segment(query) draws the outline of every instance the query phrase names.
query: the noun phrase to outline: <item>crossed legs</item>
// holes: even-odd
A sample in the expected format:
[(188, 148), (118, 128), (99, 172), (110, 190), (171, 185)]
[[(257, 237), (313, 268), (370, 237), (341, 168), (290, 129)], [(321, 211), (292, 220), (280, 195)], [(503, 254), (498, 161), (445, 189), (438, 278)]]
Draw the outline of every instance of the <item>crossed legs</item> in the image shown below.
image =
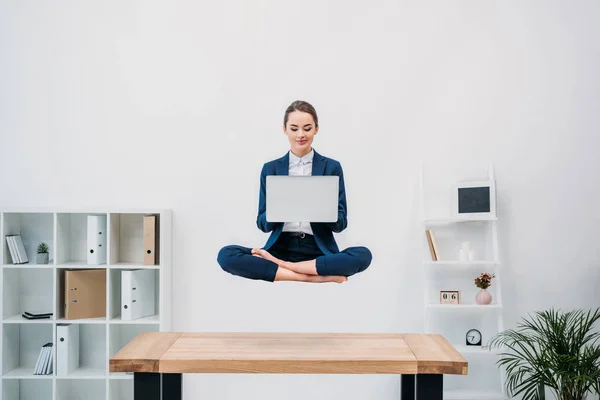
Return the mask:
[[(275, 263), (278, 267), (274, 281), (296, 281), (321, 283), (330, 282), (342, 283), (348, 280), (347, 276), (335, 275), (321, 276), (316, 273), (316, 264), (315, 259), (307, 261), (293, 262), (281, 260), (272, 255), (267, 250), (254, 248), (250, 251), (252, 255)], [(314, 266), (311, 268), (311, 264)]]
[(217, 258), (220, 265), (223, 270), (232, 274), (251, 279), (270, 281), (292, 281), (325, 283), (330, 282), (343, 283), (350, 276), (363, 271), (370, 265), (372, 257), (370, 251), (364, 247), (352, 247), (336, 254), (325, 255), (321, 253), (309, 254), (302, 257), (297, 261), (291, 262), (287, 256), (291, 255), (284, 248), (274, 247), (267, 251), (263, 249), (252, 248), (236, 245), (224, 246), (220, 251)]

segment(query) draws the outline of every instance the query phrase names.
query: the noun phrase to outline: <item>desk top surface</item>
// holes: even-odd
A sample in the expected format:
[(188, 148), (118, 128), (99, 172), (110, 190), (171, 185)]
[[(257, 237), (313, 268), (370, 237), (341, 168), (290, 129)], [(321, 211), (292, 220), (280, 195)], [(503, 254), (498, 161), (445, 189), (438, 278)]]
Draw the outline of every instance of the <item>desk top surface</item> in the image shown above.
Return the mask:
[(269, 373), (340, 374), (413, 374), (426, 373), (466, 375), (468, 363), (462, 356), (443, 336), (435, 334), (355, 333), (225, 333), (146, 332), (138, 335), (110, 359), (110, 372), (212, 373)]

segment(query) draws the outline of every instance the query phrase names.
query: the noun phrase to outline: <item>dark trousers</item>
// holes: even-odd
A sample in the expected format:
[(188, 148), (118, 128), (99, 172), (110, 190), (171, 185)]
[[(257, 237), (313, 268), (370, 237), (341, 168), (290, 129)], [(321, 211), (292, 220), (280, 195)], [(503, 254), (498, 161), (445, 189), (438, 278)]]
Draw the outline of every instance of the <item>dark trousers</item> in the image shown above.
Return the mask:
[[(278, 239), (268, 252), (275, 257), (283, 261), (298, 262), (316, 259), (316, 266), (317, 274), (322, 276), (333, 275), (347, 277), (363, 271), (371, 264), (372, 255), (368, 248), (360, 246), (350, 247), (336, 254), (326, 255), (320, 250), (313, 236), (306, 234), (301, 236), (297, 234), (282, 232)], [(239, 245), (229, 245), (222, 248), (218, 253), (217, 260), (223, 270), (234, 275), (256, 280), (274, 281), (278, 267), (276, 263), (251, 254), (252, 248)]]

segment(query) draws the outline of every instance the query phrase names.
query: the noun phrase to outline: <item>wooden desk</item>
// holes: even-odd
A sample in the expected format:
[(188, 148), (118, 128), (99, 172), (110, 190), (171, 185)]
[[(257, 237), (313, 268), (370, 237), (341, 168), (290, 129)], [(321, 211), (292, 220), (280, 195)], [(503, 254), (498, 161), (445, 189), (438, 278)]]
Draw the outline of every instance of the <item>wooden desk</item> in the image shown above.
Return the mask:
[(462, 356), (444, 337), (434, 334), (412, 334), (318, 333), (197, 333), (151, 332), (138, 335), (110, 359), (110, 372), (134, 372), (134, 400), (182, 400), (182, 373), (257, 373), (280, 374), (401, 374), (401, 400), (442, 400), (443, 374), (467, 375), (468, 363)]

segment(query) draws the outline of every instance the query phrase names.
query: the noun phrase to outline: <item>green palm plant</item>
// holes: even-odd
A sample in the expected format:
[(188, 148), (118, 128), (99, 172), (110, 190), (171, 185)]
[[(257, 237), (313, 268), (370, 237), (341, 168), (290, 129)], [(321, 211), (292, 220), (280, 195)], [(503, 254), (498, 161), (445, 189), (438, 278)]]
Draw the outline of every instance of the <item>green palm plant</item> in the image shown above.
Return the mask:
[(490, 346), (503, 348), (496, 365), (506, 368), (507, 379), (506, 384), (508, 392), (511, 396), (522, 395), (524, 400), (544, 400), (544, 387), (550, 388), (558, 400), (584, 400), (589, 392), (600, 394), (600, 332), (594, 330), (594, 325), (600, 318), (600, 307), (594, 311), (575, 310), (567, 312), (557, 311), (553, 309), (535, 312), (534, 317), (525, 318), (517, 325), (517, 329), (506, 330), (494, 336), (490, 341)]

